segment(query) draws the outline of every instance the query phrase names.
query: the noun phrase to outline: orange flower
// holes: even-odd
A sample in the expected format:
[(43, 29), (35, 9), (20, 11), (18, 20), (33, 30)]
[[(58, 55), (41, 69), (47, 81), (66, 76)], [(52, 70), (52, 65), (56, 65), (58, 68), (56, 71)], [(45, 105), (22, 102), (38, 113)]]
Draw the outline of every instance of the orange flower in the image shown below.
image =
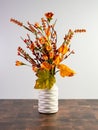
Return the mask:
[(63, 46), (62, 44), (58, 50), (58, 52), (64, 55), (65, 54), (68, 52), (68, 48), (67, 45), (63, 44)]
[(51, 12), (47, 12), (49, 13), (45, 13), (45, 15), (47, 19), (51, 19), (54, 14)]
[(46, 55), (44, 55), (42, 56), (44, 60), (48, 60), (48, 56)]
[(52, 50), (49, 54), (49, 58), (52, 59), (54, 56), (54, 52)]
[(43, 29), (44, 31), (46, 28), (46, 20), (43, 18), (41, 18)]
[(34, 27), (39, 28), (40, 28), (39, 22), (38, 24), (37, 21), (34, 25)]
[(24, 63), (20, 61), (16, 61), (16, 64), (14, 65), (18, 66), (25, 65)]
[(41, 44), (45, 44), (46, 42), (46, 38), (45, 37), (41, 37), (40, 36), (39, 41)]
[(70, 41), (72, 38), (74, 34), (74, 33), (70, 28), (67, 35), (65, 35), (64, 40), (65, 40), (67, 45), (71, 42)]
[(77, 33), (80, 32), (78, 33), (85, 32), (87, 31), (85, 29), (77, 29), (73, 31), (76, 33)]
[(34, 72), (37, 72), (38, 68), (35, 66), (33, 66), (32, 69)]
[(70, 48), (70, 44), (72, 37), (73, 39), (74, 34), (79, 33), (86, 32), (86, 30), (84, 29), (76, 29), (73, 31), (70, 29), (69, 29), (67, 34), (65, 34), (63, 41), (59, 47), (57, 47), (58, 40), (57, 36), (57, 32), (55, 27), (57, 20), (58, 19), (52, 21), (54, 15), (53, 12), (46, 12), (44, 15), (45, 18), (41, 18), (41, 24), (40, 22), (36, 22), (33, 24), (32, 24), (29, 22), (27, 22), (27, 25), (26, 25), (19, 21), (15, 19), (11, 18), (10, 21), (22, 27), (28, 31), (30, 31), (34, 36), (35, 37), (31, 39), (30, 35), (28, 33), (27, 35), (27, 39), (21, 38), (25, 43), (26, 47), (31, 51), (29, 55), (29, 53), (27, 50), (27, 52), (19, 46), (17, 50), (19, 55), (32, 65), (29, 65), (17, 60), (16, 62), (16, 66), (26, 65), (32, 67), (30, 68), (34, 71), (37, 78), (35, 86), (35, 88), (40, 89), (50, 89), (53, 85), (55, 82), (55, 74), (60, 71), (60, 75), (63, 77), (67, 76), (69, 77), (74, 75), (75, 74), (74, 70), (73, 70), (66, 65), (62, 64), (61, 62), (62, 62), (66, 59), (72, 54), (74, 54), (74, 53), (73, 49), (71, 52)]
[(47, 45), (46, 48), (47, 51), (49, 51), (53, 48), (49, 45)]
[(76, 73), (74, 71), (67, 66), (63, 64), (59, 64), (57, 67), (59, 70), (60, 68), (60, 74), (62, 77), (69, 76), (69, 77), (74, 75)]
[(28, 25), (30, 26), (28, 26), (31, 31), (32, 32), (34, 32), (32, 33), (36, 32), (35, 28), (28, 22)]
[(48, 70), (52, 69), (51, 68), (51, 65), (47, 62), (44, 61), (43, 63), (42, 61), (41, 68)]
[(30, 50), (32, 50), (33, 51), (35, 47), (34, 44), (35, 43), (31, 43), (29, 46)]
[(10, 21), (11, 22), (12, 22), (20, 26), (23, 26), (23, 23), (15, 19), (11, 18)]

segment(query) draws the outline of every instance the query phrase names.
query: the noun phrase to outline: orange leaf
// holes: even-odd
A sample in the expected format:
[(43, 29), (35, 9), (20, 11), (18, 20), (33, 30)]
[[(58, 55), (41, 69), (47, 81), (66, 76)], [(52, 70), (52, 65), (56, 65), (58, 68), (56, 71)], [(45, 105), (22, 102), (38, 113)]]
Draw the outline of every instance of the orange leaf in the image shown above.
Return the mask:
[(67, 66), (63, 64), (59, 64), (57, 68), (60, 70), (60, 74), (62, 77), (69, 76), (69, 77), (74, 75), (76, 73), (74, 71)]
[(68, 48), (64, 43), (63, 46), (62, 44), (58, 50), (58, 52), (64, 55), (65, 54), (68, 52)]
[(51, 65), (47, 62), (44, 61), (43, 63), (42, 61), (41, 68), (48, 70), (52, 69), (51, 68)]

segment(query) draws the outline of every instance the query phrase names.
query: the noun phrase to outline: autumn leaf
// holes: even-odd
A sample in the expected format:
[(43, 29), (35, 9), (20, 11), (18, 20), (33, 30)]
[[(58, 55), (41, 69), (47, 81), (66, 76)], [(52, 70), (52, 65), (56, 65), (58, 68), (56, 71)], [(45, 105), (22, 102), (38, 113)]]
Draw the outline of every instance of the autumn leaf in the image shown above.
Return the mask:
[(60, 75), (63, 77), (67, 76), (70, 77), (74, 75), (75, 73), (76, 72), (67, 66), (63, 64), (59, 64), (57, 68), (60, 70)]
[(40, 69), (37, 73), (38, 80), (37, 78), (35, 86), (34, 88), (37, 89), (51, 89), (56, 81), (55, 77), (53, 77), (55, 76), (51, 74), (50, 71), (43, 69), (41, 71)]

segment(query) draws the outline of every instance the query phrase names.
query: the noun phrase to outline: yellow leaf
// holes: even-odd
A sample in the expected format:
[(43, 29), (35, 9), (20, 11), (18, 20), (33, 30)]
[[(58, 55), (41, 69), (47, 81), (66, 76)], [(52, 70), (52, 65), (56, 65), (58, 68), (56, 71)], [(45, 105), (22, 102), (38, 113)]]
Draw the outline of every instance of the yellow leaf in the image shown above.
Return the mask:
[(54, 61), (52, 62), (56, 65), (57, 65), (61, 62), (61, 58), (60, 55), (56, 55)]
[(60, 75), (63, 77), (68, 76), (69, 77), (74, 75), (75, 73), (75, 71), (71, 69), (67, 66), (63, 64), (59, 64), (57, 68), (60, 70)]
[(50, 71), (48, 71), (44, 69), (43, 70), (39, 70), (37, 73), (37, 77), (38, 77), (35, 84), (34, 88), (37, 89), (51, 89), (56, 81), (55, 77), (53, 77), (55, 76), (51, 74)]
[(58, 52), (64, 55), (68, 52), (68, 48), (67, 45), (63, 44), (63, 46), (62, 44), (58, 50)]

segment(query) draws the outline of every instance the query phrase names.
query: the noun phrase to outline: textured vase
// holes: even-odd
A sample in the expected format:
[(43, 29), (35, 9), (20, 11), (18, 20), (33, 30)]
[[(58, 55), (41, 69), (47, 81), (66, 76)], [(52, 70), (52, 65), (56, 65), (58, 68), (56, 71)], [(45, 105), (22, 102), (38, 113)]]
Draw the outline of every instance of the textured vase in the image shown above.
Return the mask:
[(58, 112), (58, 88), (55, 84), (49, 91), (49, 89), (41, 90), (39, 91), (38, 104), (38, 110), (40, 113), (44, 113), (49, 114)]

